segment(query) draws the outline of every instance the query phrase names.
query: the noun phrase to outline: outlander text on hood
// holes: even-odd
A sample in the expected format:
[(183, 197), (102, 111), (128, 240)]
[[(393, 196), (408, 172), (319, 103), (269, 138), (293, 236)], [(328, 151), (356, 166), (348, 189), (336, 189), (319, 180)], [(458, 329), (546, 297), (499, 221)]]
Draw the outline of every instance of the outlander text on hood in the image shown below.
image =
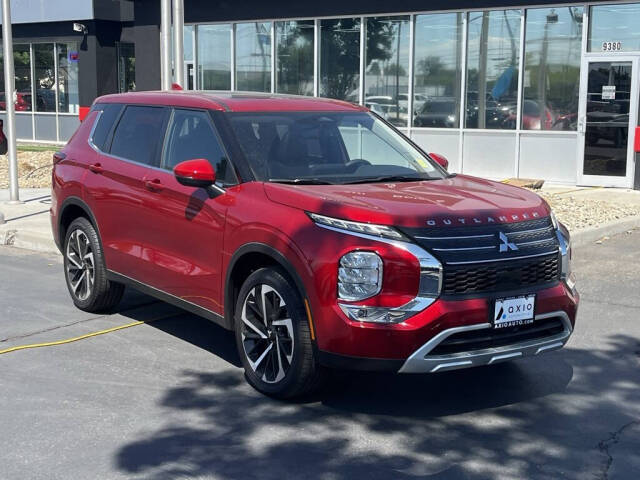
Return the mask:
[(52, 222), (55, 239), (64, 256), (64, 273), (73, 302), (81, 309), (93, 312), (114, 309), (127, 285), (209, 319), (233, 331), (248, 382), (263, 393), (282, 398), (298, 396), (317, 388), (329, 368), (425, 373), (487, 365), (561, 349), (573, 331), (579, 299), (572, 274), (570, 236), (539, 196), (519, 188), (463, 175), (448, 174), (443, 156), (425, 153), (392, 126), (365, 108), (334, 100), (286, 96), (175, 91), (121, 94), (98, 98), (68, 145), (54, 156)]

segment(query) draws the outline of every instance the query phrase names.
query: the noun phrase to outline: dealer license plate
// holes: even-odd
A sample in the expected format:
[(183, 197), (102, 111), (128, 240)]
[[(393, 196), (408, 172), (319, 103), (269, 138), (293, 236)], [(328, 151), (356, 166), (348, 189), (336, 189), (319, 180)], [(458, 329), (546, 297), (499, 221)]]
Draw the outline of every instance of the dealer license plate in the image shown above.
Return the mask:
[(494, 318), (493, 325), (495, 329), (528, 324), (534, 322), (535, 295), (531, 295), (521, 296), (495, 300)]

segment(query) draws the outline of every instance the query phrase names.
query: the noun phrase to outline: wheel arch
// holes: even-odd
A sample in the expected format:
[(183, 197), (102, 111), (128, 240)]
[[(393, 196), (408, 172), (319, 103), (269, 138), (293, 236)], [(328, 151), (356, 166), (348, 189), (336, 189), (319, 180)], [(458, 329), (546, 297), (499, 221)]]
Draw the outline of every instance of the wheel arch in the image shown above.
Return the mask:
[(56, 243), (61, 251), (63, 250), (64, 242), (68, 227), (75, 218), (82, 217), (87, 218), (96, 230), (100, 244), (101, 250), (104, 251), (102, 247), (102, 241), (97, 221), (93, 213), (88, 205), (83, 200), (78, 197), (72, 196), (64, 200), (60, 209), (60, 214), (58, 220), (58, 233), (55, 239)]
[(243, 245), (232, 256), (227, 269), (225, 278), (224, 307), (225, 326), (231, 330), (234, 325), (234, 312), (237, 295), (244, 281), (251, 272), (263, 267), (274, 266), (282, 268), (289, 276), (304, 301), (308, 299), (304, 284), (297, 271), (288, 259), (278, 250), (266, 244), (255, 242)]

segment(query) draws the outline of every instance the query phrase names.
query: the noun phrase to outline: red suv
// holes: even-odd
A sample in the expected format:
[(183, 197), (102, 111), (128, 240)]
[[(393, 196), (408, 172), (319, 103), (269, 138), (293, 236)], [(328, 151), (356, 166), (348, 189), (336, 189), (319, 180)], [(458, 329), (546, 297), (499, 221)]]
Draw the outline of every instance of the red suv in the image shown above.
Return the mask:
[(261, 392), (284, 399), (315, 389), (328, 367), (420, 373), (491, 364), (561, 348), (572, 334), (579, 298), (570, 269), (569, 232), (555, 220), (546, 202), (533, 193), (508, 185), (447, 172), (445, 158), (427, 154), (382, 119), (361, 106), (325, 99), (264, 95), (175, 92), (151, 92), (104, 96), (96, 100), (89, 114), (65, 148), (54, 155), (52, 218), (54, 237), (63, 254), (66, 282), (75, 305), (91, 313), (115, 308), (127, 284), (233, 330), (248, 381)]

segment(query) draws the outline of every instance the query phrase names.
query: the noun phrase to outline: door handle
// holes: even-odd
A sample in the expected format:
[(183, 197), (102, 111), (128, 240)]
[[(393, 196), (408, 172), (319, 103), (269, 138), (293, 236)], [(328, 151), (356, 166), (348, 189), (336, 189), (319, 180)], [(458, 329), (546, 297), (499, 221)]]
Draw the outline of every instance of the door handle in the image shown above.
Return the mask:
[(100, 163), (96, 163), (94, 164), (90, 164), (89, 166), (89, 170), (97, 174), (103, 173), (104, 170)]
[(145, 188), (148, 190), (156, 192), (161, 191), (164, 187), (159, 179), (155, 179), (151, 180), (143, 180)]

